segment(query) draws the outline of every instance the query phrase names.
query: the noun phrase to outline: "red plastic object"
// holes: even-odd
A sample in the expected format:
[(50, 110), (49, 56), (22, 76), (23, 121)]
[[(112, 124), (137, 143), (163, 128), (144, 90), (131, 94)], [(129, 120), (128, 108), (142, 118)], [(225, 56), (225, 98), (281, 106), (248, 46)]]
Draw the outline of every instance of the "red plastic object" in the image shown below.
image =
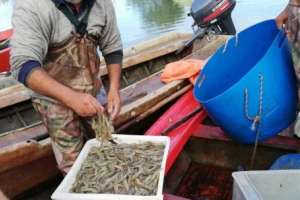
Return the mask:
[(10, 29), (2, 32), (0, 32), (0, 41), (6, 40), (10, 38), (12, 35), (13, 31), (14, 30)]
[(177, 196), (170, 194), (164, 194), (164, 198), (162, 199), (167, 200), (191, 200), (189, 199), (185, 198), (178, 196)]
[[(9, 57), (10, 55), (10, 47), (9, 47), (0, 51), (0, 73), (10, 71)], [(12, 29), (7, 30), (2, 32), (0, 32), (0, 41), (3, 41), (9, 39), (12, 35)]]
[[(167, 128), (171, 126), (179, 120), (194, 110), (199, 107), (199, 103), (195, 100), (193, 95), (193, 91), (192, 89), (184, 95), (165, 113), (160, 117), (157, 121), (146, 133), (146, 135), (159, 135)], [(168, 135), (171, 141), (170, 146), (169, 154), (168, 155), (165, 173), (167, 174), (176, 159), (180, 153), (195, 129), (205, 119), (207, 115), (204, 111), (201, 111), (186, 122), (181, 125), (175, 129), (169, 132)]]
[(6, 72), (10, 71), (9, 57), (10, 55), (10, 47), (9, 47), (5, 49), (0, 51), (0, 73), (2, 72)]

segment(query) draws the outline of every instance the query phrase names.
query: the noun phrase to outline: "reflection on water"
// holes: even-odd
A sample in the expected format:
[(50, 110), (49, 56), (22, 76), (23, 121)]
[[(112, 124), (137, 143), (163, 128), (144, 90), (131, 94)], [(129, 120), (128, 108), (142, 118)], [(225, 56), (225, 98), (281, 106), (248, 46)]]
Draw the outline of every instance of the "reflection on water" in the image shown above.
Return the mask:
[(174, 0), (158, 0), (154, 1), (144, 0), (127, 0), (128, 2), (127, 1), (128, 6), (133, 8), (137, 10), (141, 15), (143, 22), (143, 26), (147, 28), (148, 27), (155, 26), (159, 27), (168, 28), (173, 27), (177, 22), (185, 13), (184, 12), (184, 8), (177, 2), (172, 1)]
[(163, 33), (177, 30), (186, 31), (191, 31), (190, 26), (191, 28), (192, 20), (189, 18), (187, 18), (187, 13), (192, 0), (125, 0), (115, 0), (114, 3), (118, 19), (119, 27), (121, 32), (124, 45), (125, 46), (136, 43), (140, 41), (146, 40), (154, 37)]
[[(193, 22), (191, 18), (186, 16), (189, 11), (192, 0), (112, 0), (114, 4), (118, 20), (119, 27), (125, 47), (157, 36), (163, 33), (171, 31), (192, 31), (191, 26)], [(274, 18), (284, 7), (287, 4), (288, 0), (282, 0), (278, 1), (272, 0), (237, 0), (237, 5), (233, 13), (233, 20), (238, 31), (239, 31), (253, 24), (266, 19)], [(14, 0), (0, 0), (0, 31), (4, 30), (11, 27), (11, 21), (10, 20), (12, 12), (12, 7)]]

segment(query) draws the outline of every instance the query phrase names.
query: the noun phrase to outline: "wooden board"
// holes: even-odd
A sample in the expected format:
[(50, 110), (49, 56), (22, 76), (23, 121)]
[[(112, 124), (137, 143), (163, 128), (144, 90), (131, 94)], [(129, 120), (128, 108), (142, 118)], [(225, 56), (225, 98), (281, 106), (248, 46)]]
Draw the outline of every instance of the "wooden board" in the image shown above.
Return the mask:
[(7, 147), (0, 150), (0, 187), (3, 192), (10, 198), (15, 197), (25, 191), (47, 180), (56, 176), (59, 172), (56, 166), (56, 164), (51, 147), (50, 142), (50, 138), (40, 142), (27, 142), (21, 143), (17, 145)]
[(0, 90), (0, 109), (5, 107), (19, 103), (30, 99), (30, 94), (28, 90), (22, 85), (21, 84), (17, 84), (4, 89)]
[[(123, 70), (129, 67), (160, 57), (168, 54), (174, 52), (182, 46), (183, 46), (184, 42), (190, 39), (191, 38), (191, 34), (178, 33), (174, 32), (175, 33), (170, 33), (162, 36), (158, 38), (153, 39), (149, 41), (141, 43), (132, 47), (128, 48), (124, 50)], [(105, 65), (106, 64), (103, 64), (100, 69), (100, 73), (103, 77), (103, 75), (107, 75), (107, 69)], [(104, 61), (104, 58), (100, 59)]]
[[(124, 123), (130, 119), (135, 117), (139, 115), (149, 109), (153, 106), (158, 103), (165, 98), (176, 92), (180, 90), (190, 83), (186, 81), (175, 81), (165, 85), (161, 83), (159, 77), (160, 77), (160, 73), (153, 76), (148, 79), (137, 84), (130, 90), (127, 90), (123, 92), (132, 91), (140, 91), (136, 96), (145, 94), (145, 96), (137, 99), (126, 105), (122, 107), (121, 113), (115, 122), (116, 126), (118, 126)], [(135, 92), (131, 93), (135, 94)]]
[[(143, 43), (129, 48), (124, 50), (125, 53), (123, 65), (123, 69), (129, 68), (136, 65), (158, 57), (160, 57), (175, 51), (181, 46), (183, 45), (184, 41), (188, 40), (191, 36), (191, 34), (171, 33), (172, 34), (167, 34), (161, 37)], [(16, 84), (5, 89), (0, 90), (0, 109), (20, 102), (25, 101), (30, 99), (30, 91), (25, 87), (21, 84), (17, 83)], [(100, 73), (103, 76), (107, 75), (107, 70), (105, 64), (101, 66)], [(1, 82), (1, 76), (0, 79)]]
[(46, 127), (42, 124), (40, 124), (35, 126), (18, 130), (11, 132), (10, 133), (0, 137), (0, 150), (4, 148), (5, 147), (17, 144), (26, 141), (30, 140), (34, 138), (38, 138), (44, 135), (48, 135)]

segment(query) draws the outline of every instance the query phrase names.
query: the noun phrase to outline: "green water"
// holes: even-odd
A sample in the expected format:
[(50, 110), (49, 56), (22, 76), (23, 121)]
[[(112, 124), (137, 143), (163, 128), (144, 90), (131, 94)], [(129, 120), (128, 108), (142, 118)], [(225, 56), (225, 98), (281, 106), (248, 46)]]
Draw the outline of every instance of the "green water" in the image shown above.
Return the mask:
[[(112, 0), (114, 4), (118, 20), (119, 27), (124, 45), (126, 47), (171, 31), (176, 31), (191, 32), (192, 19), (186, 15), (189, 11), (192, 0)], [(289, 0), (237, 0), (237, 5), (233, 12), (233, 19), (237, 29), (239, 31), (253, 24), (266, 19), (274, 18), (284, 7)], [(11, 27), (11, 18), (14, 0), (0, 0), (0, 31)]]

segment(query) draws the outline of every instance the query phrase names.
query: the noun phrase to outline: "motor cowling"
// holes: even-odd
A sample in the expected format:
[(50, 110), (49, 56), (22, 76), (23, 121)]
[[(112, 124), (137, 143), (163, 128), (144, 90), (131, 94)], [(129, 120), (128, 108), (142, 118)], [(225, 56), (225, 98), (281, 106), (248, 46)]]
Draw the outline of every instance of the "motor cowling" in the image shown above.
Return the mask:
[(218, 25), (221, 29), (221, 31), (225, 34), (229, 34), (231, 35), (236, 33), (236, 31), (233, 22), (232, 23), (231, 13), (234, 8), (236, 4), (236, 0), (194, 0), (192, 4), (191, 9), (190, 16), (192, 16), (196, 25), (201, 28), (206, 28), (214, 24)]

